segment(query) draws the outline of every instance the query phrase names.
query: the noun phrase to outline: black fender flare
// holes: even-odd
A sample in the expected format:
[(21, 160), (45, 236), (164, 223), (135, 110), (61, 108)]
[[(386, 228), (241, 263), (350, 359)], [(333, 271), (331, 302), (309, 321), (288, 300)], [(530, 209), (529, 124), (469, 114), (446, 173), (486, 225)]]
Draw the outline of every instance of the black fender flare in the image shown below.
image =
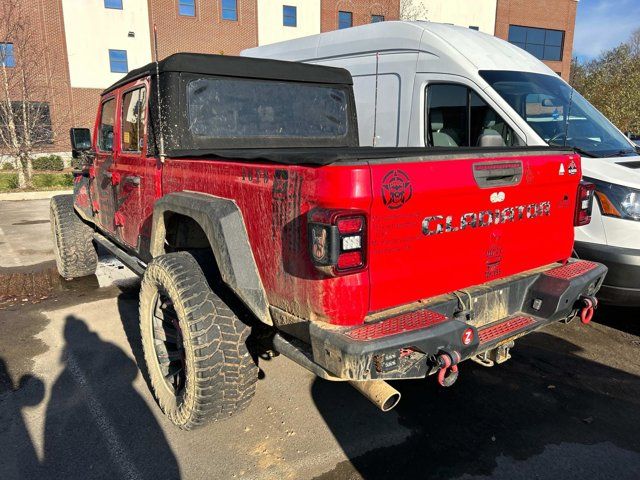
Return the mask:
[(228, 286), (262, 322), (273, 325), (265, 292), (248, 238), (246, 227), (241, 211), (234, 200), (196, 192), (177, 192), (165, 195), (155, 202), (154, 208), (150, 249), (151, 256), (155, 257), (165, 253), (164, 245), (166, 236), (165, 213), (169, 212), (184, 215), (196, 221), (205, 233), (214, 254), (222, 279)]

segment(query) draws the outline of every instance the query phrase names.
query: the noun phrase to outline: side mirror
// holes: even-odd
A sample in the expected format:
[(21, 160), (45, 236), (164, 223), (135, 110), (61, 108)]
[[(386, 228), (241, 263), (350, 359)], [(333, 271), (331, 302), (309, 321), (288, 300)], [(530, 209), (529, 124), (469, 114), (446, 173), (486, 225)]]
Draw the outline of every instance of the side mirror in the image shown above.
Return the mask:
[(72, 154), (73, 158), (78, 158), (81, 152), (84, 152), (90, 150), (92, 145), (91, 140), (91, 134), (89, 128), (70, 128), (70, 138), (72, 149)]

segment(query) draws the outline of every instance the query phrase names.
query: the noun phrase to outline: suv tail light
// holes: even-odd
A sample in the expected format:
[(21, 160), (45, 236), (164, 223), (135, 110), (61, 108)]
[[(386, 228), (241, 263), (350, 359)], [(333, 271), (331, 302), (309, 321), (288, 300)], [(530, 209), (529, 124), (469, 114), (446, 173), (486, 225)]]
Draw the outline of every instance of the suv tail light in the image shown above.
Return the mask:
[(315, 209), (309, 213), (309, 232), (308, 239), (311, 259), (316, 268), (330, 275), (342, 275), (357, 272), (366, 268), (366, 216), (362, 211)]
[(581, 181), (578, 188), (578, 192), (574, 222), (574, 226), (583, 226), (590, 223), (595, 189), (596, 188), (594, 184), (586, 181)]

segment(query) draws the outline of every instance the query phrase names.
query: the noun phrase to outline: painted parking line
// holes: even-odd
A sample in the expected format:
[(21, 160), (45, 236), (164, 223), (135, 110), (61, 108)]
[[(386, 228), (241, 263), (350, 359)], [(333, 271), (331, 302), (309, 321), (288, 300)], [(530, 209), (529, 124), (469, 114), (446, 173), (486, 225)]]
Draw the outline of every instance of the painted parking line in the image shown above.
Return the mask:
[(105, 410), (90, 387), (86, 377), (72, 353), (67, 353), (67, 366), (73, 378), (84, 390), (88, 409), (94, 418), (96, 425), (100, 431), (106, 442), (109, 453), (114, 463), (120, 470), (124, 478), (131, 480), (137, 480), (143, 478), (139, 471), (129, 457), (123, 444), (117, 433), (113, 427)]

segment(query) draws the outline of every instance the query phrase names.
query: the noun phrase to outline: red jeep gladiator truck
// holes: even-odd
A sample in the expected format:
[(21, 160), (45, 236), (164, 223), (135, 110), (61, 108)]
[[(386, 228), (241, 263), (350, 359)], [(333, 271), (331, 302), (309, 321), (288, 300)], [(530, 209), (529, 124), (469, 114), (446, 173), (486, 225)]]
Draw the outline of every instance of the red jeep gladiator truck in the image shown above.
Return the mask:
[(574, 226), (588, 223), (594, 187), (581, 182), (580, 157), (572, 152), (538, 148), (483, 149), (359, 148), (351, 75), (346, 70), (270, 60), (195, 54), (178, 54), (133, 71), (103, 92), (93, 133), (84, 128), (70, 131), (74, 155), (80, 158), (73, 195), (54, 196), (50, 206), (58, 270), (67, 279), (95, 273), (98, 243), (142, 277), (139, 300), (141, 337), (151, 384), (159, 405), (175, 424), (187, 430), (209, 419), (228, 416), (250, 404), (258, 375), (253, 338), (325, 379), (350, 382), (383, 411), (394, 407), (401, 394), (385, 381), (433, 376), (445, 387), (458, 379), (460, 362), (470, 359), (488, 366), (506, 361), (515, 339), (553, 322), (590, 318), (607, 268), (599, 264), (571, 259)]

